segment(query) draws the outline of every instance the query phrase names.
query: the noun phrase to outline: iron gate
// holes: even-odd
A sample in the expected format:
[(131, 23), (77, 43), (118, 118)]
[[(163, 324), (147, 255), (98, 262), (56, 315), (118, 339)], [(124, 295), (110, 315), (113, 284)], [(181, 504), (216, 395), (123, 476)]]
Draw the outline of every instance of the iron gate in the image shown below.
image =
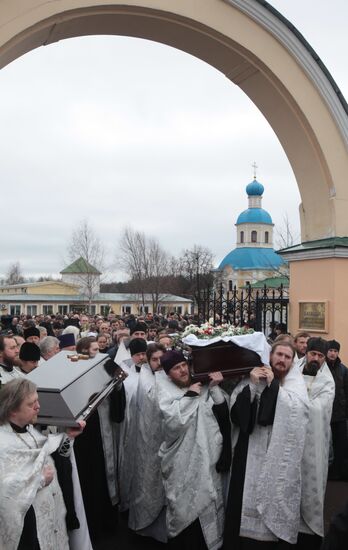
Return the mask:
[(235, 287), (232, 291), (225, 293), (222, 284), (217, 290), (206, 289), (201, 292), (197, 300), (198, 316), (199, 324), (209, 320), (215, 325), (228, 322), (236, 326), (241, 326), (247, 324), (249, 327), (268, 335), (276, 323), (283, 323), (287, 328), (288, 320), (288, 306), (289, 302), (288, 289), (282, 285), (278, 288), (269, 288), (265, 285), (262, 289), (255, 289), (248, 285), (243, 289), (240, 290)]

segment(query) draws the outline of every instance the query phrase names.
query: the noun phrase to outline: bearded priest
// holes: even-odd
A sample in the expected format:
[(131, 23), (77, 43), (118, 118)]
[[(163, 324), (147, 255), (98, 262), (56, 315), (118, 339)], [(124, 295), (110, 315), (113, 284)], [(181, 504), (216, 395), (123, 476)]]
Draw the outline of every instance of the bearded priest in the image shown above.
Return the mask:
[(156, 373), (156, 380), (159, 406), (163, 420), (163, 442), (160, 447), (161, 467), (167, 503), (166, 522), (170, 547), (174, 549), (207, 550), (216, 550), (221, 549), (224, 517), (221, 465), (230, 466), (222, 459), (223, 441), (218, 420), (228, 419), (228, 407), (219, 384), (223, 379), (221, 372), (210, 373), (210, 384), (203, 386), (200, 382), (192, 383), (189, 368), (184, 355), (177, 351), (167, 351), (161, 358), (162, 372)]
[(301, 484), (301, 466), (304, 449), (309, 406), (306, 388), (300, 371), (294, 363), (295, 350), (290, 342), (281, 341), (273, 345), (270, 356), (270, 366), (256, 367), (250, 372), (250, 376), (240, 382), (231, 395), (231, 407), (233, 459), (226, 515), (226, 523), (224, 537), (224, 550), (267, 548), (279, 549), (296, 543), (300, 524)]

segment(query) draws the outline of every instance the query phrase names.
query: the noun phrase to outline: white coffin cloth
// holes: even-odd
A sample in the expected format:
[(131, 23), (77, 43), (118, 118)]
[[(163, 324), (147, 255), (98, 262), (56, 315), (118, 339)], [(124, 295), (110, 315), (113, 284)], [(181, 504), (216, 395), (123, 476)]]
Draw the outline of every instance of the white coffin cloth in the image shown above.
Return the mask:
[(189, 346), (193, 346), (204, 347), (216, 343), (220, 341), (227, 342), (231, 341), (237, 345), (256, 352), (260, 357), (263, 364), (269, 365), (270, 347), (263, 333), (261, 332), (254, 332), (254, 333), (242, 335), (225, 337), (221, 338), (220, 336), (209, 339), (200, 339), (193, 335), (189, 335), (183, 339), (183, 342)]
[(56, 475), (48, 486), (40, 489), (42, 471), (45, 464), (50, 464), (54, 469), (54, 464), (50, 455), (57, 449), (62, 440), (62, 435), (51, 435), (47, 438), (30, 425), (28, 429), (37, 442), (39, 448), (29, 448), (25, 444), (21, 439), (25, 440), (30, 447), (34, 444), (33, 438), (27, 433), (21, 433), (19, 438), (8, 423), (0, 427), (0, 548), (8, 550), (16, 550), (21, 536), (25, 516), (30, 506), (33, 505), (36, 518), (38, 540), (41, 548), (47, 550), (69, 550), (69, 545), (65, 522), (66, 509)]
[(216, 472), (215, 466), (220, 456), (222, 445), (222, 437), (212, 409), (213, 402), (207, 387), (203, 387), (201, 395), (196, 397), (184, 397), (187, 390), (177, 387), (163, 372), (156, 374), (159, 404), (163, 419), (163, 429), (164, 441), (160, 448), (161, 466), (167, 502), (167, 528), (169, 537), (175, 537), (198, 518), (200, 522), (207, 546), (209, 550), (216, 550), (221, 547), (224, 516), (221, 475)]

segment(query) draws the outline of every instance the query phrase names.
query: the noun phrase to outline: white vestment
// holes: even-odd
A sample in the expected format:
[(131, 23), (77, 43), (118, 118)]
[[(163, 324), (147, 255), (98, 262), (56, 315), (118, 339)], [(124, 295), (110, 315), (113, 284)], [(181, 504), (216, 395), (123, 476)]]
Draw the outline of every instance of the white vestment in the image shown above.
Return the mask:
[(117, 365), (121, 365), (122, 362), (126, 360), (131, 358), (130, 351), (126, 347), (123, 341), (123, 339), (120, 343), (114, 360)]
[[(118, 441), (118, 425), (111, 421), (110, 414), (110, 400), (114, 397), (110, 395), (98, 406), (97, 410), (99, 418), (104, 459), (106, 479), (107, 483), (108, 491), (112, 505), (116, 505), (119, 500), (119, 490), (117, 473), (118, 453), (117, 449)], [(115, 388), (113, 391), (117, 391)]]
[(0, 380), (1, 384), (4, 384), (18, 378), (22, 378), (25, 377), (24, 373), (23, 373), (18, 369), (15, 367), (10, 371), (7, 370), (0, 365)]
[(198, 518), (200, 522), (208, 550), (216, 550), (221, 547), (223, 530), (224, 513), (221, 475), (217, 473), (215, 467), (222, 451), (222, 436), (212, 409), (214, 403), (207, 387), (203, 386), (200, 396), (190, 397), (184, 395), (189, 388), (178, 388), (165, 373), (156, 373), (159, 405), (163, 418), (163, 430), (164, 440), (160, 448), (161, 466), (167, 502), (167, 528), (169, 537), (174, 538)]
[(0, 427), (0, 549), (17, 550), (23, 528), (25, 515), (32, 504), (36, 518), (37, 534), (40, 547), (44, 550), (69, 550), (69, 545), (65, 522), (66, 510), (56, 474), (50, 484), (41, 489), (43, 467), (48, 464), (54, 468), (54, 464), (50, 455), (58, 448), (62, 440), (63, 434), (51, 435), (47, 438), (34, 428), (29, 425), (28, 432), (17, 434), (8, 423)]
[(136, 399), (136, 395), (139, 378), (139, 374), (136, 370), (135, 364), (130, 358), (119, 365), (129, 376), (123, 381), (126, 397), (126, 403), (123, 422), (119, 423), (118, 446), (118, 480), (120, 499), (120, 510), (124, 511), (129, 509), (132, 479), (134, 470), (135, 444), (135, 435), (136, 425), (135, 421)]
[[(243, 496), (240, 536), (263, 541), (274, 541), (281, 539), (292, 544), (296, 543), (300, 522), (301, 482), (301, 464), (305, 442), (306, 426), (308, 419), (308, 398), (303, 378), (297, 366), (293, 365), (279, 389), (277, 399), (273, 425), (263, 426), (256, 423), (249, 439)], [(235, 403), (237, 396), (249, 382), (251, 393), (251, 399), (259, 399), (266, 386), (265, 381), (255, 386), (248, 379), (242, 381), (236, 388), (231, 397), (231, 406)], [(233, 448), (236, 444), (240, 429), (233, 427)]]
[(135, 423), (135, 450), (133, 480), (131, 490), (129, 521), (129, 527), (143, 535), (150, 536), (162, 542), (167, 542), (165, 523), (165, 515), (161, 513), (165, 505), (165, 496), (161, 472), (161, 462), (158, 454), (160, 446), (163, 440), (161, 425), (161, 415), (158, 403), (155, 376), (149, 365), (143, 365), (140, 372), (136, 398)]
[[(324, 524), (323, 513), (325, 493), (327, 481), (329, 446), (330, 448), (330, 425), (333, 401), (335, 394), (335, 384), (329, 368), (325, 362), (319, 370), (316, 376), (304, 375), (309, 397), (309, 421), (307, 427), (306, 440), (302, 466), (302, 490), (301, 515), (303, 520), (300, 531), (307, 533), (314, 533), (320, 536), (324, 536)], [(306, 359), (299, 365), (302, 372)]]

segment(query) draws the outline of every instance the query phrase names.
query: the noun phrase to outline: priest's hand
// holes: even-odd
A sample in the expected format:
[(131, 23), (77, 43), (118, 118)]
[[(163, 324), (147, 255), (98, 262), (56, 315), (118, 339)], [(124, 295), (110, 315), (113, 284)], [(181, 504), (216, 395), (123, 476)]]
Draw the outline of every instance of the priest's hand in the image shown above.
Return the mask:
[(82, 433), (86, 425), (86, 422), (81, 420), (78, 421), (80, 427), (72, 428), (68, 428), (66, 431), (67, 436), (71, 439), (73, 439), (75, 438)]
[[(250, 380), (252, 384), (256, 385), (260, 383), (261, 381), (265, 381), (267, 378), (267, 373), (265, 367), (255, 367), (250, 373)], [(269, 369), (267, 369), (267, 370), (271, 370)]]
[(223, 382), (223, 376), (221, 372), (213, 372), (209, 373), (210, 382), (209, 384), (209, 388), (216, 386), (222, 382)]
[(274, 378), (274, 374), (271, 368), (266, 368), (264, 369), (266, 380), (267, 386), (270, 386)]
[(46, 464), (43, 468), (42, 473), (42, 486), (44, 487), (49, 485), (52, 481), (54, 477), (54, 473), (55, 473), (54, 469), (50, 464)]
[(200, 395), (202, 387), (202, 383), (200, 382), (196, 382), (198, 383), (191, 384), (191, 385), (188, 389), (188, 391), (192, 391)]

